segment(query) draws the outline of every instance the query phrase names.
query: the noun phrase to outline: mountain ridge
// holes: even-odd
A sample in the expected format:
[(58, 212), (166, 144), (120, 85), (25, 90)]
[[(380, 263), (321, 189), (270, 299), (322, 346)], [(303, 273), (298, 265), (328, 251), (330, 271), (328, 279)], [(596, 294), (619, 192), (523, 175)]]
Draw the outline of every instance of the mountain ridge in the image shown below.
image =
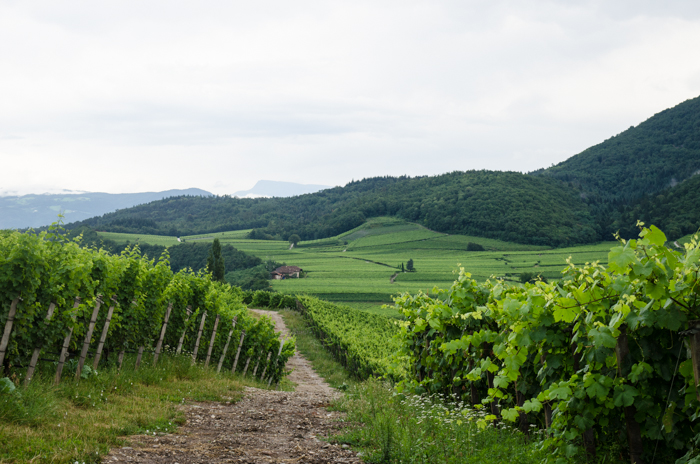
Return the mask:
[(115, 194), (100, 192), (64, 193), (60, 194), (31, 194), (19, 196), (0, 196), (0, 229), (17, 229), (42, 227), (56, 221), (59, 213), (63, 213), (65, 222), (74, 222), (122, 209), (174, 196), (186, 195), (205, 196), (212, 196), (213, 194), (204, 190), (196, 188), (174, 189), (158, 192), (147, 192)]
[[(295, 197), (243, 199), (228, 196), (198, 197), (179, 196), (87, 219), (70, 227), (85, 225), (108, 231), (173, 235), (188, 235), (254, 228), (251, 238), (284, 239), (296, 233), (304, 240), (331, 237), (356, 227), (371, 217), (394, 216), (444, 233), (474, 235), (536, 245), (563, 246), (611, 239), (616, 229), (635, 236), (634, 225), (646, 203), (651, 208), (647, 217), (656, 217), (671, 225), (674, 231), (685, 231), (700, 223), (700, 211), (690, 208), (685, 212), (673, 207), (698, 202), (696, 183), (691, 177), (700, 170), (700, 96), (658, 113), (642, 123), (585, 150), (554, 166), (527, 174), (497, 171), (459, 171), (433, 176), (374, 177)], [(665, 209), (682, 218), (680, 222), (662, 213)]]

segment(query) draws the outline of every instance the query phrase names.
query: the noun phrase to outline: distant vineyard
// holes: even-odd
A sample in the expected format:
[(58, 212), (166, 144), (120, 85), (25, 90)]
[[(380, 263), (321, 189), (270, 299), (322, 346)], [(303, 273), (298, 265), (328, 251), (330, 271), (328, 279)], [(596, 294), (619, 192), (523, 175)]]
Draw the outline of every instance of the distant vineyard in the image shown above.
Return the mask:
[[(268, 382), (277, 382), (282, 377), (286, 361), (294, 352), (294, 340), (282, 341), (274, 331), (274, 324), (267, 318), (254, 318), (245, 310), (240, 289), (212, 281), (208, 273), (194, 273), (189, 270), (173, 274), (169, 267), (166, 253), (157, 263), (141, 256), (136, 249), (128, 249), (117, 257), (102, 250), (82, 248), (52, 230), (36, 235), (5, 231), (0, 233), (0, 328), (4, 328), (0, 346), (0, 376), (9, 371), (29, 382), (39, 362), (51, 361), (57, 364), (56, 382), (60, 381), (64, 364), (71, 358), (77, 365), (75, 376), (80, 379), (81, 373), (111, 363), (121, 367), (126, 353), (137, 354), (136, 369), (144, 354), (153, 354), (153, 364), (166, 346), (176, 352), (191, 354), (193, 362), (200, 360), (218, 368), (245, 372), (250, 365), (251, 372), (264, 373)], [(85, 363), (89, 357), (93, 367)]]
[(420, 393), (440, 393), (487, 408), (486, 421), (501, 419), (518, 424), (526, 433), (531, 427), (547, 429), (545, 443), (556, 462), (579, 456), (590, 459), (601, 453), (629, 454), (631, 462), (693, 462), (700, 460), (700, 366), (700, 246), (696, 238), (683, 249), (666, 248), (666, 236), (654, 226), (642, 230), (639, 240), (624, 242), (610, 251), (608, 268), (593, 262), (580, 267), (570, 264), (557, 284), (542, 282), (510, 286), (501, 281), (476, 282), (463, 269), (453, 286), (434, 299), (424, 294), (401, 296), (395, 304), (407, 319), (401, 323), (401, 357), (409, 361), (409, 372), (401, 388)]
[(301, 311), (309, 322), (316, 335), (326, 347), (348, 370), (354, 376), (361, 379), (365, 379), (371, 376), (382, 376), (390, 371), (393, 355), (399, 347), (394, 338), (398, 331), (393, 319), (378, 315), (362, 312), (307, 296), (298, 296), (299, 303), (297, 309)]

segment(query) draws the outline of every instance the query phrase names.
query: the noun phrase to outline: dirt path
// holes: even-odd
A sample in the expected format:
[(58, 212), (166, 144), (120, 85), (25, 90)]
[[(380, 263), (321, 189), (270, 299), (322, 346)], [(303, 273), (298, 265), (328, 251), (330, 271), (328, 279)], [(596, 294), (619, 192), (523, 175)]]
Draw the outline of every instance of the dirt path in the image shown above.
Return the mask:
[[(312, 369), (309, 362), (297, 352), (287, 363), (287, 367), (295, 369), (288, 378), (297, 384), (295, 392), (270, 391), (246, 387), (245, 397), (235, 404), (219, 403), (196, 403), (182, 406), (188, 422), (176, 433), (153, 436), (141, 435), (130, 437), (131, 445), (113, 450), (102, 462), (157, 463), (179, 464), (202, 463), (313, 463), (362, 463), (354, 453), (338, 445), (333, 445), (318, 439), (338, 431), (344, 425), (339, 420), (342, 414), (324, 409), (337, 394)], [(280, 315), (272, 311), (252, 310), (258, 313), (271, 317), (279, 331), (286, 337), (289, 333)]]

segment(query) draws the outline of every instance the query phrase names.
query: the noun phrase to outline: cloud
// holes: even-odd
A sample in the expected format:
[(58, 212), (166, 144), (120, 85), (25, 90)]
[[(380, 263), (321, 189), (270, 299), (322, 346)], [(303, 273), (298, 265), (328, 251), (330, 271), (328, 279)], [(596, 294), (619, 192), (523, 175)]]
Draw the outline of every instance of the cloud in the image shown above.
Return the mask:
[(697, 2), (607, 1), (488, 1), (227, 2), (217, 1), (195, 4), (162, 1), (126, 2), (3, 2), (0, 7), (0, 84), (5, 90), (0, 115), (0, 156), (7, 174), (1, 189), (18, 189), (22, 185), (116, 192), (198, 187), (224, 194), (249, 188), (260, 178), (334, 185), (373, 175), (428, 174), (467, 169), (510, 169), (528, 171), (560, 161), (637, 123), (657, 112), (700, 94), (700, 62), (691, 59), (700, 40), (700, 7)]

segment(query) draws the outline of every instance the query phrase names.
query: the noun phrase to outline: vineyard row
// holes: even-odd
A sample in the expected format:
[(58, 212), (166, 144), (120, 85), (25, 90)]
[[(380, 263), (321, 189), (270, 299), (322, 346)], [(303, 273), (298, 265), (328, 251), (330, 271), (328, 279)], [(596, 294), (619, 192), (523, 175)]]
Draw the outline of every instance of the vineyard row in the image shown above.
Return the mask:
[[(200, 359), (207, 365), (218, 360), (217, 370), (228, 369), (246, 374), (250, 366), (255, 377), (259, 372), (271, 383), (280, 381), (287, 360), (294, 352), (294, 340), (281, 341), (270, 319), (251, 317), (242, 302), (243, 295), (240, 290), (227, 284), (212, 281), (209, 274), (188, 270), (173, 274), (164, 255), (157, 263), (139, 255), (138, 249), (129, 249), (117, 257), (101, 250), (82, 248), (74, 241), (66, 241), (54, 231), (37, 235), (0, 232), (0, 327), (4, 327), (0, 348), (0, 374), (9, 371), (23, 375), (25, 384), (30, 381), (40, 360), (57, 363), (55, 382), (60, 380), (64, 364), (72, 357), (76, 363), (76, 379), (109, 364), (122, 365), (125, 353), (137, 353), (136, 369), (144, 352), (153, 353), (155, 363), (166, 346), (179, 353), (191, 353), (193, 362)], [(93, 357), (92, 367), (84, 365), (89, 354)]]

